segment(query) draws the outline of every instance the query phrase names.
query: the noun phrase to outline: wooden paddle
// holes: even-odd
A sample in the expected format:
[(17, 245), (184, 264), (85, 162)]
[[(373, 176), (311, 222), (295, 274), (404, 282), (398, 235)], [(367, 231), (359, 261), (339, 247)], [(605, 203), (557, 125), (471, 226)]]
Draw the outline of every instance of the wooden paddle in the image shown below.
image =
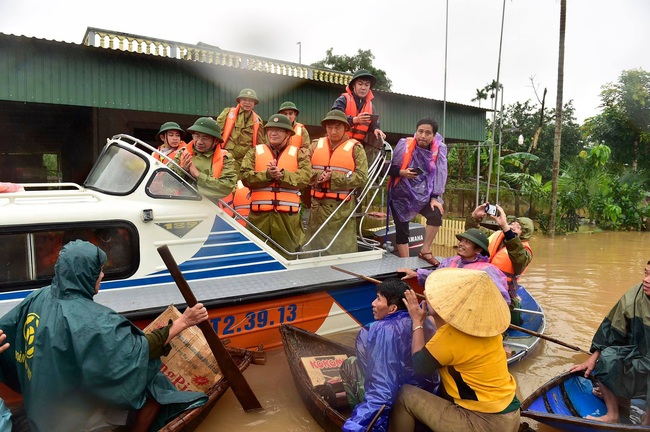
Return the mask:
[(510, 323), (509, 328), (515, 330), (525, 333), (550, 341), (579, 352), (589, 355), (592, 354), (574, 345), (569, 344), (559, 340), (525, 328), (511, 324)]
[[(216, 333), (208, 319), (198, 324), (198, 326), (204, 335), (225, 378), (231, 386), (236, 397), (245, 411), (258, 410), (263, 409), (261, 405), (242, 374)], [(166, 244), (157, 248), (158, 252), (173, 278), (187, 303), (188, 307), (192, 307), (197, 304), (197, 300), (174, 259)]]
[(367, 428), (366, 427), (366, 432), (371, 432), (376, 422), (386, 407), (386, 406), (387, 405), (383, 404), (378, 411), (371, 421)]
[[(348, 274), (367, 281), (373, 283), (377, 285), (381, 283), (381, 281), (373, 278), (352, 272), (335, 266), (330, 266), (332, 269)], [(418, 298), (425, 299), (425, 295), (419, 293), (415, 293)]]

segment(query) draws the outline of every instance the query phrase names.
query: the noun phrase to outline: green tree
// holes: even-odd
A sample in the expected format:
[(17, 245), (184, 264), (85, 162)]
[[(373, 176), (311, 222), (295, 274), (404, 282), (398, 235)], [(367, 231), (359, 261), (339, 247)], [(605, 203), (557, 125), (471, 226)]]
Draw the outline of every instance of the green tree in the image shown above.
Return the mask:
[(325, 59), (314, 63), (310, 66), (321, 68), (331, 69), (336, 71), (353, 73), (359, 69), (365, 69), (372, 73), (377, 80), (376, 84), (374, 88), (380, 90), (387, 91), (391, 91), (392, 81), (387, 77), (386, 72), (373, 66), (372, 63), (375, 57), (370, 50), (363, 50), (359, 49), (357, 55), (352, 56), (344, 55), (337, 55), (333, 54), (333, 47), (327, 50)]
[(635, 171), (639, 168), (650, 168), (650, 73), (641, 69), (623, 71), (617, 82), (604, 85), (601, 92), (602, 113), (586, 120), (583, 129), (584, 136), (591, 142), (595, 144), (605, 144), (612, 148), (612, 160), (617, 163), (630, 166)]

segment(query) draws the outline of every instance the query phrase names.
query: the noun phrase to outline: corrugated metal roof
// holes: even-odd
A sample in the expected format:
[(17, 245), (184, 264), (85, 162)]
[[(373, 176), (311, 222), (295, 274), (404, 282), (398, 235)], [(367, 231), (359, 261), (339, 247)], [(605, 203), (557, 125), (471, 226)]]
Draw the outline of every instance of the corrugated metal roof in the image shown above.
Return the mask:
[[(274, 113), (284, 100), (293, 100), (301, 111), (299, 121), (309, 125), (317, 125), (344, 88), (342, 84), (334, 84), (311, 78), (301, 78), (274, 71), (283, 70), (280, 62), (263, 62), (258, 58), (251, 69), (251, 62), (246, 59), (246, 68), (226, 66), (212, 62), (190, 60), (112, 49), (108, 49), (0, 34), (0, 100), (20, 101), (172, 113), (216, 116), (225, 107), (232, 106), (241, 88), (250, 87), (256, 90), (261, 101), (256, 110), (264, 119)], [(411, 135), (418, 119), (427, 116), (442, 120), (442, 101), (388, 92), (376, 92), (376, 103), (383, 129), (387, 133)], [(458, 104), (447, 103), (447, 138), (466, 141), (479, 141), (485, 138), (485, 109)]]

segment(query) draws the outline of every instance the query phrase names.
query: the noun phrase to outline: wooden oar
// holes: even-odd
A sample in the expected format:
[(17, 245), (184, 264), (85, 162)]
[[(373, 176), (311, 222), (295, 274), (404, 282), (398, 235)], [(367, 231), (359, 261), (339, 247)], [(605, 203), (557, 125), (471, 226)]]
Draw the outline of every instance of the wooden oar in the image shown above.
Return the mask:
[(374, 425), (386, 407), (386, 406), (387, 405), (383, 404), (378, 411), (366, 429), (366, 432), (371, 432)]
[(574, 345), (569, 344), (559, 340), (525, 328), (511, 324), (510, 323), (509, 328), (515, 330), (525, 333), (550, 341), (579, 352), (589, 355), (592, 354)]
[(512, 311), (523, 313), (527, 313), (527, 314), (544, 316), (545, 315), (543, 312), (532, 310), (523, 309), (519, 308), (513, 308)]
[[(225, 378), (231, 386), (236, 397), (245, 411), (258, 410), (263, 409), (260, 403), (237, 366), (214, 330), (208, 319), (198, 324), (198, 326), (204, 335)], [(174, 259), (168, 247), (164, 245), (157, 248), (158, 252), (173, 278), (187, 303), (188, 307), (192, 307), (197, 304), (197, 300)]]
[(380, 285), (381, 281), (370, 277), (355, 273), (335, 266), (331, 266), (332, 269), (348, 274), (367, 281), (378, 285), (379, 283)]

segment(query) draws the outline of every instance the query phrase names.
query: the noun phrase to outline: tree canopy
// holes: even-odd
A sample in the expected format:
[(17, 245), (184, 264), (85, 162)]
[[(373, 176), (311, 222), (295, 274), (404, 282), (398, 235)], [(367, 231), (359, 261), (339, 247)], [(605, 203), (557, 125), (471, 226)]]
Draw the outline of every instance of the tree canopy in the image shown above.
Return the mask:
[(344, 55), (337, 55), (333, 54), (333, 47), (327, 50), (325, 59), (313, 63), (311, 66), (330, 69), (342, 72), (346, 72), (353, 73), (360, 69), (365, 69), (374, 75), (377, 80), (374, 88), (379, 90), (390, 91), (392, 86), (392, 81), (387, 77), (386, 72), (373, 66), (372, 63), (375, 57), (370, 50), (363, 50), (359, 49), (357, 55), (352, 56)]

